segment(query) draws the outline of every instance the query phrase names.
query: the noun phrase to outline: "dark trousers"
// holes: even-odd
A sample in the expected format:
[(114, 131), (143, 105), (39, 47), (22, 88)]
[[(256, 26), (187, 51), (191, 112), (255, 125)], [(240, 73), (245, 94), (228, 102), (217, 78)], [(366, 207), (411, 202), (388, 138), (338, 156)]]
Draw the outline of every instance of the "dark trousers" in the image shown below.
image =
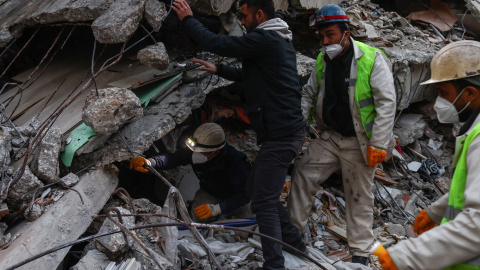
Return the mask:
[[(285, 242), (293, 246), (298, 246), (299, 241), (303, 244), (298, 230), (292, 223), (285, 209), (279, 200), (280, 195), (283, 188), (289, 165), (299, 152), (303, 144), (305, 136), (303, 129), (290, 137), (277, 140), (272, 140), (263, 142), (250, 174), (247, 186), (249, 195), (251, 196), (251, 208), (256, 217), (260, 233), (264, 234)], [(282, 245), (261, 237), (262, 248), (264, 260), (263, 269), (285, 269), (284, 264), (284, 258), (282, 254)]]

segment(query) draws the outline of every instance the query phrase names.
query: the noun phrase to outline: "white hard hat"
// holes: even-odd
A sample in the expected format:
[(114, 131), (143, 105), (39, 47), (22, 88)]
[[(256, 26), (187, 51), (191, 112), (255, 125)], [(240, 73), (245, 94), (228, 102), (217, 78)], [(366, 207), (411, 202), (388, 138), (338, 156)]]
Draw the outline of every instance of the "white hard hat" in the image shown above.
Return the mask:
[(192, 137), (187, 139), (186, 144), (192, 151), (197, 152), (209, 152), (217, 150), (223, 148), (225, 144), (225, 134), (221, 126), (217, 124), (213, 123), (205, 123), (198, 127), (195, 131)]
[(470, 77), (480, 75), (480, 42), (476, 41), (471, 41), (463, 40), (465, 41), (460, 41), (449, 44), (437, 52), (433, 58), (431, 64), (431, 79), (420, 84), (422, 85), (447, 81), (461, 79)]

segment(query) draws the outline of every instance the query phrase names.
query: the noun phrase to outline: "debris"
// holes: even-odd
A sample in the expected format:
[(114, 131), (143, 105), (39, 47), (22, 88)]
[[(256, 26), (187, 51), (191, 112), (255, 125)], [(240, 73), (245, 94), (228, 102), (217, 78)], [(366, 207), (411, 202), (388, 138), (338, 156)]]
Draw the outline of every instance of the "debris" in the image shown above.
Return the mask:
[(110, 5), (107, 11), (93, 21), (91, 26), (96, 39), (101, 43), (113, 44), (127, 41), (136, 30), (143, 16), (144, 8), (146, 0), (131, 1), (127, 0), (118, 0), (113, 2)]
[(42, 180), (46, 183), (52, 183), (58, 180), (58, 177), (60, 173), (59, 164), (59, 158), (61, 146), (62, 138), (62, 134), (59, 128), (53, 126), (46, 134), (40, 142), (36, 153), (31, 164), (32, 171), (38, 178)]
[(114, 88), (99, 89), (97, 96), (95, 90), (91, 91), (83, 107), (82, 120), (96, 132), (100, 134), (111, 134), (119, 130), (119, 129), (123, 124), (136, 121), (143, 115), (143, 110), (140, 104), (139, 98), (130, 91), (130, 90), (113, 87)]
[(169, 57), (166, 51), (164, 44), (159, 42), (154, 45), (151, 45), (141, 50), (136, 54), (141, 63), (156, 69), (162, 70), (166, 70), (169, 66)]

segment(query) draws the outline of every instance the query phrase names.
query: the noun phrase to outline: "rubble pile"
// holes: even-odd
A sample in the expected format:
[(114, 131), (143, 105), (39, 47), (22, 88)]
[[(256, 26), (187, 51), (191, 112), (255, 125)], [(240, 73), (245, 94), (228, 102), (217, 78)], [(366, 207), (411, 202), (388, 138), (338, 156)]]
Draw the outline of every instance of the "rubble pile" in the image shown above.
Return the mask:
[[(256, 269), (262, 265), (262, 250), (255, 220), (220, 220), (228, 229), (217, 226), (205, 226), (195, 229), (183, 215), (194, 187), (191, 167), (181, 167), (160, 173), (170, 184), (163, 183), (154, 175), (143, 178), (131, 172), (128, 162), (134, 156), (171, 153), (180, 148), (199, 122), (213, 120), (223, 126), (228, 143), (247, 155), (248, 161), (253, 162), (259, 149), (255, 133), (242, 115), (241, 96), (237, 91), (241, 85), (198, 70), (198, 66), (189, 60), (193, 57), (241, 67), (239, 59), (224, 58), (202, 51), (183, 36), (176, 15), (170, 12), (170, 3), (157, 0), (129, 1), (53, 1), (46, 5), (39, 0), (27, 5), (22, 1), (0, 1), (0, 48), (6, 48), (0, 56), (2, 91), (2, 121), (0, 127), (0, 258), (0, 269), (6, 269), (25, 260), (32, 259), (18, 269), (112, 269), (217, 269)], [(439, 124), (433, 110), (434, 89), (420, 85), (429, 75), (429, 63), (435, 52), (449, 42), (480, 37), (476, 29), (470, 30), (464, 15), (478, 24), (479, 2), (469, 0), (463, 10), (452, 9), (446, 4), (433, 5), (402, 16), (400, 11), (391, 11), (369, 1), (334, 1), (343, 7), (352, 21), (352, 38), (381, 49), (391, 59), (397, 95), (397, 112), (394, 131), (398, 143), (387, 160), (376, 171), (374, 189), (375, 201), (374, 236), (386, 247), (416, 235), (411, 227), (416, 215), (449, 190), (454, 140), (450, 126)], [(340, 170), (319, 187), (304, 236), (312, 260), (298, 257), (284, 251), (287, 269), (319, 269), (319, 264), (326, 269), (380, 269), (374, 257), (369, 267), (352, 263), (346, 240), (345, 203)], [(36, 27), (59, 27), (82, 28), (94, 44), (76, 39), (89, 52), (67, 60), (79, 62), (88, 58), (87, 69), (81, 71), (82, 83), (47, 72), (48, 80), (61, 85), (39, 85), (38, 89), (58, 88), (35, 101), (11, 102), (26, 89), (35, 85), (57, 53), (38, 56), (35, 50), (26, 56), (21, 54), (36, 34)], [(280, 15), (292, 26), (299, 79), (304, 84), (314, 69), (319, 46), (308, 26), (308, 18), (326, 1), (274, 1)], [(235, 14), (239, 9), (237, 1), (216, 1), (199, 0), (190, 2), (197, 17), (219, 33), (240, 36), (242, 32)], [(132, 196), (131, 186), (147, 188), (149, 196)], [(29, 108), (35, 108), (34, 117), (18, 124)], [(55, 96), (64, 82), (71, 94), (60, 97)], [(281, 199), (285, 204), (291, 182), (288, 176)], [(25, 71), (27, 66), (35, 71), (27, 76), (15, 74)], [(442, 13), (441, 19), (428, 17), (430, 13)], [(20, 113), (15, 111), (21, 102), (27, 104)], [(25, 58), (20, 64), (10, 65), (20, 56)], [(303, 151), (315, 135), (311, 133), (304, 146)], [(176, 194), (169, 185), (175, 186), (181, 192)], [(56, 110), (46, 109), (51, 101)], [(31, 256), (46, 252), (37, 259)], [(80, 110), (68, 110), (76, 105)], [(76, 62), (62, 66), (76, 66)]]

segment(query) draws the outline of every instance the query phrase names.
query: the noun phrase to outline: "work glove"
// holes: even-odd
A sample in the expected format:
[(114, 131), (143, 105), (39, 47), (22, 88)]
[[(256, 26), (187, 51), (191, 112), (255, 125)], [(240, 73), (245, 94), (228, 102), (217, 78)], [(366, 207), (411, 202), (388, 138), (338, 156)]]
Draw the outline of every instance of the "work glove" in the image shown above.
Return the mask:
[(376, 148), (372, 146), (368, 146), (367, 151), (367, 156), (368, 166), (372, 168), (376, 166), (376, 164), (381, 163), (384, 159), (386, 155), (386, 151), (381, 149)]
[(139, 157), (132, 158), (130, 161), (130, 169), (133, 169), (140, 172), (145, 173), (149, 171), (143, 167), (145, 164), (151, 166), (151, 162), (149, 160), (139, 156)]
[(204, 204), (195, 208), (194, 212), (195, 216), (199, 219), (205, 219), (207, 218), (216, 216), (221, 214), (221, 209), (219, 204)]
[(379, 256), (378, 257), (378, 258), (383, 270), (398, 270), (398, 269), (391, 258), (388, 252), (383, 246), (382, 244), (378, 244), (378, 247), (374, 250), (373, 255)]
[(435, 227), (436, 225), (436, 223), (429, 218), (427, 214), (425, 209), (423, 209), (417, 216), (414, 225), (414, 231), (419, 235)]

